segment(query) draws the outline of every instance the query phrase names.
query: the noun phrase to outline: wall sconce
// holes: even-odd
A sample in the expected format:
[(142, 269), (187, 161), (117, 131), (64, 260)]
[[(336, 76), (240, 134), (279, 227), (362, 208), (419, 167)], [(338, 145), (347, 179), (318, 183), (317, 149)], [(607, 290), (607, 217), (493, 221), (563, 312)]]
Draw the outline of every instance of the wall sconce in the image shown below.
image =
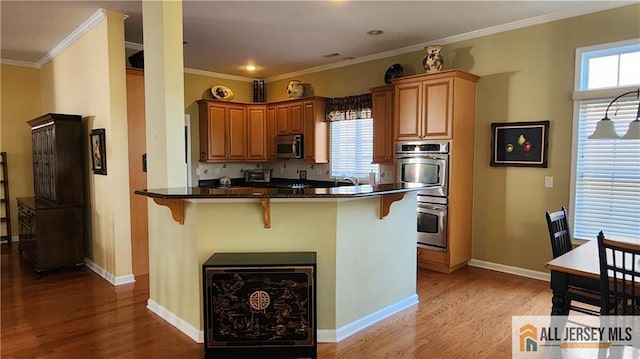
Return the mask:
[(596, 129), (592, 135), (587, 138), (592, 139), (619, 139), (621, 138), (615, 131), (613, 121), (608, 116), (608, 109), (620, 98), (631, 94), (635, 94), (639, 100), (637, 115), (635, 120), (631, 121), (628, 131), (622, 138), (623, 139), (640, 139), (640, 88), (636, 90), (627, 92), (620, 95), (613, 99), (607, 107), (605, 114), (605, 117), (598, 122)]

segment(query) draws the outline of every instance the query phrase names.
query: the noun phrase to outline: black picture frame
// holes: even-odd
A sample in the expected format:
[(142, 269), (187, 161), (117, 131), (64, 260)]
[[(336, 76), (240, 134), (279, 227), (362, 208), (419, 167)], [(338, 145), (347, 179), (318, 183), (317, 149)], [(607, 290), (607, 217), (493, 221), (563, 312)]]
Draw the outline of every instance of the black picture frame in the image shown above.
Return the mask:
[(105, 175), (107, 174), (106, 148), (105, 129), (93, 129), (90, 134), (90, 149), (91, 156), (92, 170), (94, 174)]
[(547, 168), (548, 160), (548, 141), (549, 121), (539, 121), (535, 122), (519, 122), (491, 123), (491, 140), (492, 152), (490, 166), (495, 167), (505, 166), (526, 167), (534, 167)]

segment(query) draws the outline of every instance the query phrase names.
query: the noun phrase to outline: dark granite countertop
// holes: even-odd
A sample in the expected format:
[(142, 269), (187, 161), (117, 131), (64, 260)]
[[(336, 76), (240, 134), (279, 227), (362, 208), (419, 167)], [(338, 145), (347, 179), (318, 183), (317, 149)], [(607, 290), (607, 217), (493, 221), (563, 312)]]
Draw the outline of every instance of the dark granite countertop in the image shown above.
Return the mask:
[(427, 188), (421, 185), (412, 185), (397, 183), (391, 184), (364, 185), (348, 186), (343, 186), (324, 188), (282, 188), (243, 186), (234, 186), (226, 188), (192, 187), (148, 189), (140, 190), (135, 191), (135, 194), (142, 195), (154, 198), (175, 199), (203, 199), (207, 198), (211, 199), (220, 198), (351, 198), (372, 196), (421, 190)]

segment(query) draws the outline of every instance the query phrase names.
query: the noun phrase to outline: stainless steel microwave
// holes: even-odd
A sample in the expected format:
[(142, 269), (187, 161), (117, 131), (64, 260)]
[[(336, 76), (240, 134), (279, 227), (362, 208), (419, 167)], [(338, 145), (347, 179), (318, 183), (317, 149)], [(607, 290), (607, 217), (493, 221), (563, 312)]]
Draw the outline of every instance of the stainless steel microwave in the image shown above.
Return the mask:
[(298, 159), (303, 158), (303, 135), (277, 135), (276, 138), (276, 157), (279, 159)]

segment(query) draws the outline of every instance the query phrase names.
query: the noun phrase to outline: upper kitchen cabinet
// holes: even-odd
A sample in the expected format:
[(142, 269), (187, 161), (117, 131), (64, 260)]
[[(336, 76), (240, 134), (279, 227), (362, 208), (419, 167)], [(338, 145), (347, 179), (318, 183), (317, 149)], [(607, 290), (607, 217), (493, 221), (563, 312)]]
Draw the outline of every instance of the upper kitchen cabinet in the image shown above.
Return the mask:
[(302, 101), (291, 101), (287, 102), (283, 102), (276, 105), (277, 131), (277, 135), (298, 134), (302, 134), (304, 125), (303, 118)]
[(304, 100), (303, 105), (304, 130), (303, 134), (304, 148), (304, 161), (314, 163), (328, 163), (329, 159), (328, 134), (328, 124), (326, 121), (326, 98), (315, 97)]
[(267, 109), (265, 105), (247, 105), (247, 161), (266, 161), (268, 156), (268, 147), (269, 142), (273, 143), (273, 141), (268, 141), (268, 139), (274, 137), (274, 129), (269, 135), (269, 125), (267, 119)]
[(392, 85), (371, 88), (372, 99), (373, 135), (373, 158), (372, 162), (378, 164), (393, 164), (394, 159), (393, 136), (393, 114), (394, 86)]
[[(320, 97), (309, 97), (307, 98), (292, 100), (269, 104), (267, 111), (268, 124), (271, 118), (275, 116), (276, 130), (277, 135), (296, 134), (302, 134), (304, 146), (304, 161), (312, 163), (328, 163), (329, 158), (328, 135), (328, 125), (326, 121), (326, 98)], [(275, 151), (275, 145), (273, 145), (273, 151)]]
[(451, 139), (455, 136), (454, 131), (454, 121), (467, 121), (459, 116), (466, 112), (461, 110), (466, 106), (475, 104), (475, 84), (480, 77), (457, 70), (449, 70), (437, 73), (409, 76), (393, 80), (395, 86), (394, 129), (395, 141), (438, 139)]
[(268, 161), (276, 161), (276, 146), (275, 142), (276, 128), (276, 106), (267, 106), (266, 109), (266, 156)]
[(200, 161), (205, 162), (215, 162), (242, 161), (247, 159), (247, 110), (246, 105), (241, 104), (227, 103), (211, 100), (199, 100), (200, 150)]

